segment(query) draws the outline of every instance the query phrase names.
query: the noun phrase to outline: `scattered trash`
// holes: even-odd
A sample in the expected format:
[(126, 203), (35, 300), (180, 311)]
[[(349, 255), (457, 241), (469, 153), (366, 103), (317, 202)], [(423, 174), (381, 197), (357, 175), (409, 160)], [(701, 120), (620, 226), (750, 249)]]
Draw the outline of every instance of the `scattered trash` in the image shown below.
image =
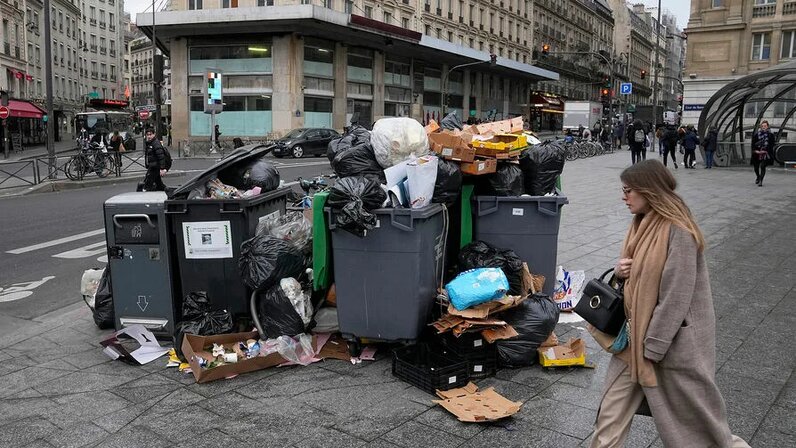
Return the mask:
[(425, 207), (431, 204), (434, 193), (437, 173), (438, 169), (438, 158), (435, 156), (424, 156), (408, 162), (406, 166), (410, 204), (411, 208), (420, 208)]
[(256, 235), (269, 235), (290, 242), (300, 250), (305, 253), (311, 253), (312, 227), (311, 222), (307, 220), (302, 212), (298, 211), (291, 211), (284, 214), (270, 214), (260, 218), (257, 226)]
[(381, 167), (388, 168), (407, 159), (411, 156), (420, 157), (428, 153), (428, 141), (425, 130), (418, 121), (407, 117), (397, 117), (393, 118), (383, 118), (376, 121), (371, 132), (371, 142), (376, 159)]
[(115, 324), (114, 306), (113, 301), (111, 280), (109, 267), (107, 267), (102, 274), (98, 284), (94, 302), (94, 306), (92, 313), (95, 324), (99, 329), (105, 329), (114, 328)]
[(440, 127), (444, 129), (451, 130), (462, 130), (463, 128), (462, 122), (460, 116), (459, 118), (455, 111), (450, 113), (449, 113), (444, 117), (440, 123)]
[(339, 331), (339, 327), (338, 316), (336, 307), (325, 307), (318, 310), (314, 317), (316, 323), (312, 330), (317, 333), (333, 333)]
[[(153, 333), (151, 332), (142, 325), (132, 325), (114, 333), (99, 342), (104, 347), (103, 352), (112, 359), (118, 359), (135, 364), (142, 365), (146, 364), (168, 353), (170, 349), (161, 347)], [(138, 347), (134, 350), (130, 350), (124, 345), (131, 345), (131, 341), (123, 341), (118, 338), (123, 335), (127, 335), (137, 343)]]
[(572, 338), (567, 343), (550, 347), (542, 347), (538, 349), (539, 363), (544, 367), (586, 366), (586, 359), (585, 342), (579, 338)]
[(508, 367), (529, 366), (535, 364), (537, 357), (536, 351), (544, 341), (545, 342), (553, 331), (558, 321), (559, 315), (559, 309), (550, 297), (540, 293), (531, 296), (519, 306), (501, 314), (507, 323), (513, 327), (520, 335), (512, 339), (499, 341), (497, 343), (499, 365)]
[(461, 249), (459, 256), (459, 269), (463, 271), (479, 268), (500, 268), (506, 276), (510, 286), (509, 293), (513, 295), (524, 295), (528, 293), (528, 290), (523, 290), (523, 261), (514, 251), (507, 249), (497, 249), (482, 241), (474, 241)]
[(476, 385), (470, 382), (465, 386), (460, 388), (447, 390), (436, 390), (437, 395), (443, 400), (433, 400), (433, 402), (443, 407), (463, 422), (470, 422), (474, 423), (495, 421), (516, 414), (520, 410), (523, 403), (510, 401), (495, 391), (492, 386), (480, 392)]
[(455, 204), (461, 193), (463, 177), (461, 170), (458, 164), (441, 158), (438, 161), (438, 167), (434, 191), (432, 198), (432, 203), (443, 203), (450, 207)]
[[(299, 313), (286, 292), (280, 280), (280, 284), (274, 285), (263, 291), (256, 291), (252, 294), (256, 297), (256, 326), (267, 338), (276, 338), (283, 335), (294, 336), (304, 333), (306, 326), (303, 316)], [(292, 282), (286, 282), (285, 286), (293, 293)], [(309, 309), (311, 316), (311, 303)], [(291, 278), (283, 280), (295, 280)], [(303, 292), (298, 293), (303, 296)]]
[(374, 229), (376, 225), (376, 217), (371, 211), (382, 206), (386, 199), (386, 194), (377, 181), (364, 177), (347, 177), (339, 180), (331, 189), (327, 202), (328, 206), (334, 210), (336, 215), (336, 225), (343, 229), (361, 237), (365, 235), (366, 231)]
[(208, 297), (206, 292), (202, 291), (190, 292), (183, 300), (182, 307), (182, 316), (177, 326), (176, 349), (177, 355), (185, 356), (181, 351), (183, 337), (186, 334), (203, 335), (217, 335), (231, 332), (234, 328), (234, 324), (232, 316), (227, 310), (214, 310)]
[(300, 276), (306, 267), (306, 259), (303, 253), (292, 243), (273, 236), (263, 234), (242, 242), (238, 263), (243, 282), (251, 289), (264, 289), (276, 284), (283, 278), (296, 277)]
[(95, 296), (97, 292), (101, 278), (102, 278), (105, 269), (100, 269), (95, 268), (84, 271), (81, 279), (80, 291), (84, 301), (91, 310), (94, 310), (95, 304)]

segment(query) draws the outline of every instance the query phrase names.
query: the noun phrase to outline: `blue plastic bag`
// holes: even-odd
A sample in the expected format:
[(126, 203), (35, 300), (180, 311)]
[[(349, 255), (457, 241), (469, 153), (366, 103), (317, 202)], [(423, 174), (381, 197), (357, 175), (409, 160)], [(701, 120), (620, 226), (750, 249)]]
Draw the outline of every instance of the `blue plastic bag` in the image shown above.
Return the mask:
[(507, 278), (504, 273), (500, 268), (479, 268), (460, 273), (456, 278), (447, 284), (446, 288), (450, 301), (457, 310), (461, 311), (476, 305), (504, 297), (509, 289), (509, 284)]

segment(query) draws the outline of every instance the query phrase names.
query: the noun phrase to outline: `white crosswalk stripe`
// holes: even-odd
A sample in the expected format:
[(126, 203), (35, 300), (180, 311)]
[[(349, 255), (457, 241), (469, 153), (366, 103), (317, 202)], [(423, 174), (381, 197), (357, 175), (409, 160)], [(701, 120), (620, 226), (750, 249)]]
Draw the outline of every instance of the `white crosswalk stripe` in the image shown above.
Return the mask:
[(21, 254), (62, 244), (93, 236), (101, 235), (105, 233), (104, 228), (95, 230), (54, 240), (29, 246), (8, 251), (6, 253), (15, 254)]
[(104, 240), (99, 242), (95, 243), (75, 249), (59, 253), (51, 256), (55, 258), (74, 259), (85, 258), (101, 254), (106, 252), (106, 244)]
[[(67, 259), (79, 259), (92, 257), (100, 255), (96, 260), (107, 264), (106, 241), (98, 241), (84, 246), (50, 255), (54, 258)], [(104, 229), (98, 229), (45, 242), (7, 251), (10, 254), (18, 255), (66, 244), (83, 239), (105, 234)]]

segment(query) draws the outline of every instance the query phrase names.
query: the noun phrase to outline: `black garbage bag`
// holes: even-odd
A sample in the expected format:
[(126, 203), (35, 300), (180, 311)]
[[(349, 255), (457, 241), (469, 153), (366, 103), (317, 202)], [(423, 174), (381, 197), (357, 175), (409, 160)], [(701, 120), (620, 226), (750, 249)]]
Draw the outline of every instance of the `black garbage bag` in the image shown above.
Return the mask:
[(528, 291), (522, 291), (523, 261), (515, 252), (509, 249), (497, 249), (482, 241), (475, 241), (462, 248), (459, 254), (459, 268), (460, 272), (478, 268), (500, 268), (504, 273), (509, 281), (510, 289), (509, 293), (515, 295), (524, 295)]
[(358, 236), (363, 237), (366, 231), (375, 228), (376, 222), (376, 217), (371, 211), (382, 206), (387, 197), (385, 192), (377, 181), (366, 177), (359, 176), (339, 179), (331, 189), (326, 203), (335, 213), (337, 226)]
[(263, 157), (245, 164), (236, 166), (234, 165), (219, 172), (217, 177), (222, 183), (232, 186), (241, 190), (247, 190), (256, 186), (261, 188), (263, 193), (275, 190), (279, 187), (280, 181), (280, 176), (278, 171), (273, 164), (268, 161)]
[(305, 329), (304, 323), (292, 304), (278, 283), (265, 290), (257, 292), (257, 316), (262, 330), (269, 339), (285, 335), (292, 337), (299, 334), (304, 333)]
[(370, 177), (382, 183), (387, 181), (382, 168), (377, 161), (371, 144), (368, 142), (359, 144), (343, 150), (339, 151), (331, 162), (332, 168), (339, 177), (365, 176)]
[(442, 203), (451, 206), (455, 204), (461, 192), (463, 176), (459, 164), (440, 158), (438, 160), (438, 171), (432, 201), (434, 203)]
[(499, 163), (495, 173), (484, 176), (480, 176), (476, 184), (475, 195), (498, 196), (521, 196), (525, 191), (525, 187), (523, 179), (523, 173), (521, 169), (518, 165), (511, 163)]
[(525, 181), (526, 193), (536, 196), (541, 196), (555, 191), (556, 179), (562, 173), (566, 157), (566, 148), (558, 142), (545, 142), (526, 151), (528, 160), (523, 161), (521, 157), (521, 167), (525, 173), (526, 177)]
[(95, 303), (92, 312), (95, 325), (100, 329), (105, 329), (114, 328), (115, 324), (115, 318), (110, 273), (110, 267), (106, 267), (100, 278), (95, 296)]
[(535, 147), (531, 147), (524, 150), (521, 155), (519, 160), (520, 164), (520, 168), (523, 174), (523, 183), (524, 193), (531, 195), (534, 189), (533, 185), (537, 182), (538, 170), (538, 166), (536, 160), (532, 157), (532, 153), (535, 151)]
[(451, 130), (462, 130), (463, 126), (460, 118), (455, 112), (451, 112), (444, 117), (440, 123), (440, 127), (444, 129)]
[(205, 291), (190, 292), (183, 300), (181, 319), (177, 327), (175, 343), (175, 351), (180, 358), (185, 359), (182, 350), (182, 341), (185, 333), (204, 336), (221, 334), (233, 332), (234, 328), (233, 318), (230, 312), (226, 310), (214, 310)]
[(253, 289), (264, 289), (278, 283), (282, 278), (291, 277), (300, 277), (306, 266), (306, 260), (300, 249), (290, 242), (263, 233), (241, 243), (241, 251), (238, 263), (244, 284)]
[(515, 329), (520, 336), (507, 340), (496, 341), (496, 346), (498, 353), (498, 362), (501, 367), (517, 367), (533, 365), (538, 359), (537, 349), (553, 332), (558, 321), (560, 311), (554, 301), (547, 295), (538, 293), (530, 297), (519, 306), (501, 313), (500, 317)]
[(363, 127), (358, 125), (352, 125), (345, 134), (330, 141), (327, 147), (327, 157), (331, 163), (334, 160), (338, 153), (364, 143), (370, 143), (370, 131)]

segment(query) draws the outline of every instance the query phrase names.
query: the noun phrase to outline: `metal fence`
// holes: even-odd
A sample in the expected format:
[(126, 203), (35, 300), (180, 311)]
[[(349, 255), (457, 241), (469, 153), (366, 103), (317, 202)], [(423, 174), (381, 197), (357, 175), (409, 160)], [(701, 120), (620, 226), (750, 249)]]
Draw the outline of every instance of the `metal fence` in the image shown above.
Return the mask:
[(38, 175), (34, 161), (30, 160), (26, 161), (8, 161), (0, 162), (0, 189), (34, 185), (38, 184)]

